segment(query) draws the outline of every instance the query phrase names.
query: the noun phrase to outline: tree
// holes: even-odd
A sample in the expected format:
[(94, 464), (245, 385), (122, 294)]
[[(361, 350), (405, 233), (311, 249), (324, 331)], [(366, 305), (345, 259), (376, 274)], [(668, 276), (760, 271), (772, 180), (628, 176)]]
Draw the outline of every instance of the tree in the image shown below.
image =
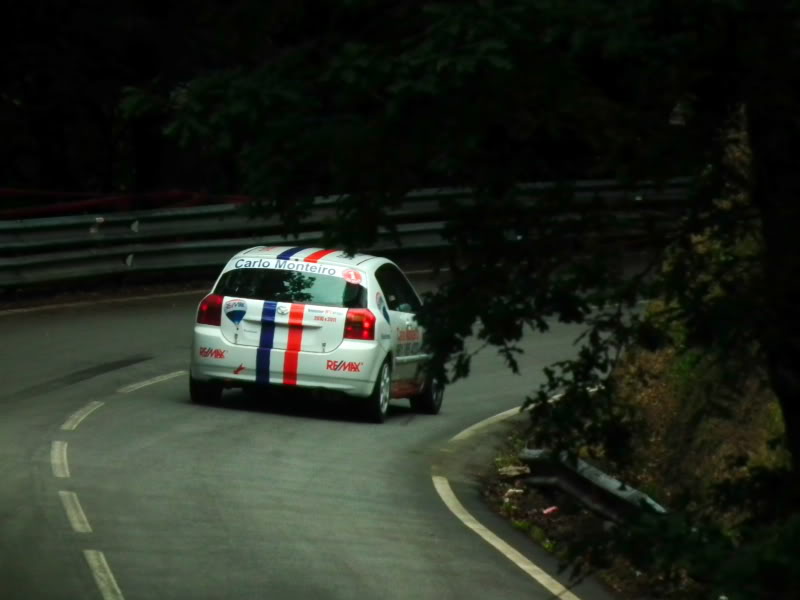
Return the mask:
[[(469, 357), (463, 341), (473, 333), (502, 352), (512, 369), (523, 359), (515, 345), (526, 329), (546, 330), (548, 316), (589, 326), (579, 357), (548, 370), (548, 384), (530, 399), (530, 412), (553, 426), (537, 429), (540, 442), (574, 451), (580, 445), (601, 446), (612, 460), (624, 460), (627, 422), (608, 385), (589, 398), (585, 386), (608, 383), (607, 375), (626, 346), (653, 336), (653, 324), (626, 311), (644, 294), (666, 295), (672, 308), (666, 318), (687, 323), (690, 335), (710, 342), (729, 363), (746, 350), (764, 357), (771, 385), (781, 405), (791, 463), (785, 497), (796, 499), (800, 468), (800, 321), (793, 306), (799, 293), (800, 258), (793, 240), (800, 218), (793, 142), (800, 140), (796, 110), (799, 85), (797, 2), (732, 0), (697, 2), (583, 0), (567, 3), (539, 0), (381, 3), (355, 0), (302, 5), (287, 17), (270, 22), (271, 51), (249, 65), (223, 68), (188, 81), (179, 96), (161, 100), (175, 111), (168, 133), (185, 143), (215, 143), (236, 156), (249, 191), (263, 200), (262, 208), (283, 214), (289, 227), (299, 222), (315, 193), (342, 193), (330, 239), (353, 249), (371, 244), (380, 225), (390, 225), (385, 212), (413, 188), (431, 184), (471, 186), (474, 202), (444, 201), (452, 280), (430, 297), (421, 318), (440, 371), (451, 359), (455, 378), (469, 373)], [(620, 225), (564, 188), (530, 197), (517, 184), (534, 179), (562, 180), (598, 175), (613, 176), (625, 182), (692, 174), (696, 183), (679, 222), (645, 223), (644, 234), (657, 259), (678, 248), (667, 278), (621, 277), (613, 261), (619, 250), (600, 234)], [(758, 275), (736, 301), (710, 301), (709, 289), (691, 278), (697, 257), (688, 251), (695, 236), (711, 231), (722, 241), (755, 230), (760, 240)], [(757, 597), (768, 588), (748, 589), (722, 580), (737, 572), (736, 545), (708, 533), (699, 538), (688, 521), (659, 555), (675, 563), (693, 558), (710, 569), (710, 582), (726, 586), (728, 597)], [(788, 582), (795, 565), (766, 558), (789, 539), (776, 523), (797, 524), (797, 503), (787, 502), (778, 518), (746, 538), (748, 550), (771, 565), (773, 581)], [(727, 167), (725, 134), (744, 115), (753, 164), (744, 182)], [(747, 191), (746, 200), (733, 206), (719, 202), (735, 183)], [(548, 394), (566, 385), (568, 399), (555, 407), (546, 402)], [(743, 264), (715, 263), (712, 280)], [(674, 125), (676, 110), (685, 124)]]
[(178, 88), (182, 82), (221, 67), (252, 66), (251, 59), (269, 50), (271, 41), (263, 35), (262, 26), (290, 10), (244, 1), (231, 2), (221, 11), (217, 2), (67, 2), (55, 0), (10, 4), (3, 8), (4, 21), (10, 24), (0, 43), (4, 57), (0, 67), (0, 123), (4, 129), (0, 173), (3, 185), (74, 191), (151, 191), (170, 186), (226, 188), (235, 184), (223, 157), (207, 155), (202, 148), (177, 152), (174, 143), (161, 134), (168, 115), (156, 104), (126, 120), (121, 119), (120, 100), (125, 87), (136, 86), (157, 95)]

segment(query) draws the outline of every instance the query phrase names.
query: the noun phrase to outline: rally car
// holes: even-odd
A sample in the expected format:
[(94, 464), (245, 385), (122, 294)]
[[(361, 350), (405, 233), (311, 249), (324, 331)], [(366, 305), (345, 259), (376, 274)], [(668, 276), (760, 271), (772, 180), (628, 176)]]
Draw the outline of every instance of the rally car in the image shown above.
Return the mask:
[(219, 401), (224, 387), (251, 386), (292, 386), (330, 390), (358, 399), (373, 422), (384, 422), (391, 398), (409, 398), (413, 409), (430, 414), (439, 413), (443, 396), (443, 384), (424, 367), (429, 357), (423, 347), (423, 331), (414, 316), (422, 304), (417, 293), (396, 264), (386, 258), (318, 248), (258, 246), (235, 254), (222, 270), (210, 294), (201, 301), (197, 310), (190, 364), (190, 392), (192, 401), (206, 403)]

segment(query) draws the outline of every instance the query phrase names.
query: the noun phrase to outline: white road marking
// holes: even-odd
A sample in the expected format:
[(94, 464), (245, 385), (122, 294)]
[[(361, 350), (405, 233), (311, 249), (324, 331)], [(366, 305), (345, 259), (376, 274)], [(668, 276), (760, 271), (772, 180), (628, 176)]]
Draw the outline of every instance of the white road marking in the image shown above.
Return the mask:
[(61, 441), (53, 441), (51, 447), (51, 464), (53, 475), (58, 478), (69, 478), (70, 474), (67, 457), (67, 442)]
[(520, 412), (521, 407), (516, 407), (487, 418), (465, 429), (451, 438), (450, 441), (460, 441), (469, 438), (480, 430), (490, 425), (510, 417)]
[(556, 597), (565, 600), (580, 600), (576, 595), (497, 536), (484, 526), (467, 511), (454, 494), (448, 480), (441, 476), (432, 476), (433, 483), (437, 492), (450, 511), (463, 523), (506, 557)]
[(185, 370), (178, 371), (159, 376), (140, 382), (128, 385), (119, 389), (117, 393), (129, 393), (150, 385), (162, 382), (189, 373)]
[(69, 521), (74, 531), (78, 533), (91, 533), (92, 530), (87, 518), (80, 504), (77, 494), (69, 491), (60, 491), (58, 492)]
[(104, 402), (92, 401), (85, 406), (74, 413), (68, 418), (62, 426), (61, 429), (67, 431), (72, 431), (76, 429), (80, 423), (94, 411), (103, 406)]
[(105, 557), (101, 551), (93, 550), (84, 550), (84, 555), (93, 575), (97, 585), (104, 600), (124, 600), (124, 597), (116, 581)]
[(208, 289), (186, 290), (185, 291), (127, 297), (95, 300), (87, 300), (76, 302), (46, 305), (34, 307), (11, 309), (0, 311), (0, 317), (8, 315), (36, 312), (45, 310), (69, 308), (92, 305), (103, 304), (110, 304), (124, 302), (155, 299), (197, 294), (207, 293)]
[[(447, 478), (439, 475), (432, 475), (433, 484), (440, 497), (449, 510), (464, 524), (549, 591), (553, 595), (564, 600), (580, 600), (576, 595), (480, 523), (460, 502), (453, 491)], [(450, 442), (460, 441), (469, 438), (485, 427), (519, 414), (521, 407), (515, 407), (487, 418), (465, 429), (451, 438)], [(549, 401), (558, 401), (562, 395), (558, 394)]]
[[(511, 417), (512, 415), (521, 413), (522, 405), (502, 412), (493, 416), (487, 418), (465, 429), (451, 438), (449, 442), (460, 441), (469, 438), (480, 430), (488, 426)], [(548, 403), (556, 403), (565, 395), (562, 391), (548, 398)], [(590, 387), (589, 392), (596, 391)]]

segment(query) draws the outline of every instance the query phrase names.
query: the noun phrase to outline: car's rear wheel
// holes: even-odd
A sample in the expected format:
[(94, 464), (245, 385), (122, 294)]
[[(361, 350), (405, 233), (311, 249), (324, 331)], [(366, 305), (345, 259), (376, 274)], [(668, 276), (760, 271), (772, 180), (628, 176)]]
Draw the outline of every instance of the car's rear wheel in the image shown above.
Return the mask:
[(211, 381), (201, 381), (194, 378), (190, 377), (190, 397), (192, 402), (200, 404), (212, 404), (220, 401), (222, 394), (222, 384)]
[(427, 414), (439, 414), (443, 399), (444, 387), (438, 377), (429, 375), (426, 380), (423, 391), (419, 394), (410, 398), (411, 407), (414, 411)]
[(368, 418), (375, 423), (384, 423), (388, 410), (391, 394), (391, 367), (388, 360), (383, 363), (380, 369), (372, 393), (367, 400), (366, 408)]

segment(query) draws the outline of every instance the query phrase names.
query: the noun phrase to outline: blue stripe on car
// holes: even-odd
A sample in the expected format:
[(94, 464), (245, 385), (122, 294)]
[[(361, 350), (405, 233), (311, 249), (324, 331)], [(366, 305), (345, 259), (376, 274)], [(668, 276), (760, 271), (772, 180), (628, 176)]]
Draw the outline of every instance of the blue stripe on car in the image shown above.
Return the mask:
[(294, 247), (284, 251), (277, 256), (277, 259), (284, 260), (288, 259), (300, 252), (308, 249), (308, 247)]
[(270, 354), (273, 346), (275, 326), (275, 318), (277, 303), (270, 301), (264, 301), (262, 311), (260, 342), (257, 350), (256, 363), (256, 383), (269, 383), (270, 369)]

